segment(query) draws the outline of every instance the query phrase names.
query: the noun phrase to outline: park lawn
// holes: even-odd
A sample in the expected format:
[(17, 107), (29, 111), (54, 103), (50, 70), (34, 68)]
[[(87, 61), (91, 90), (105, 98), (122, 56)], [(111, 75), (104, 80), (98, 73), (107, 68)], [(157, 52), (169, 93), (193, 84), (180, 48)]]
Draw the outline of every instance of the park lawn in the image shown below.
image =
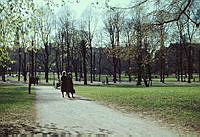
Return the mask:
[(11, 127), (8, 129), (12, 130), (12, 129), (16, 130), (20, 130), (21, 129), (16, 129), (20, 127), (19, 125), (31, 125), (34, 121), (35, 123), (35, 93), (32, 89), (32, 94), (30, 95), (28, 94), (28, 90), (27, 86), (23, 86), (6, 84), (0, 84), (0, 120), (1, 122), (0, 127), (1, 125), (0, 133), (4, 133), (6, 129), (7, 126)]
[[(5, 80), (10, 80), (17, 81), (18, 79), (18, 77), (14, 76), (16, 77), (9, 76), (5, 78), (7, 79)], [(23, 80), (23, 77), (21, 77), (21, 80)]]
[[(165, 80), (167, 82), (177, 82), (177, 79), (174, 77), (166, 77)], [(160, 82), (160, 78), (153, 78), (152, 81), (159, 82)]]
[(142, 113), (146, 115), (149, 115), (157, 119), (157, 118), (162, 120), (168, 123), (188, 127), (199, 131), (200, 127), (200, 85), (178, 86), (175, 85), (171, 86), (154, 86), (146, 88), (146, 87), (129, 86), (121, 85), (109, 85), (107, 86), (75, 86), (78, 95), (96, 99), (96, 100), (104, 102), (108, 105), (112, 105), (118, 108), (124, 109), (129, 112), (135, 112)]

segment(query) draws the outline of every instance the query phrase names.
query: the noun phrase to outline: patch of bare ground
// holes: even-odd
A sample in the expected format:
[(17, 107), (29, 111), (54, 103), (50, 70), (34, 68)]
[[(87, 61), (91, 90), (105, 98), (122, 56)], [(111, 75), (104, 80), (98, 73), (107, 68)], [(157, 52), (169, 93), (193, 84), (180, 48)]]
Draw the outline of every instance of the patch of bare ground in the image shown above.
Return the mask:
[(36, 122), (35, 124), (36, 115), (35, 108), (34, 106), (32, 107), (15, 107), (11, 110), (7, 111), (9, 112), (0, 113), (0, 135), (6, 135), (17, 134), (21, 134), (34, 133), (36, 128)]

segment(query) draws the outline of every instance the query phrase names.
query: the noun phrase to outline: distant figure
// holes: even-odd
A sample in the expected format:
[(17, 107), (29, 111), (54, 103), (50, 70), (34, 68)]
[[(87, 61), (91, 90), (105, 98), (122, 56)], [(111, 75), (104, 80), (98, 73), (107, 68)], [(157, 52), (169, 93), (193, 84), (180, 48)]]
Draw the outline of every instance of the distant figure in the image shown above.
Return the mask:
[(108, 77), (106, 75), (106, 84), (109, 84)]
[(37, 75), (35, 79), (36, 81), (37, 86), (39, 83), (39, 77)]
[(70, 92), (72, 96), (72, 98), (74, 98), (73, 93), (74, 95), (75, 91), (73, 87), (72, 74), (70, 71), (67, 75), (67, 87), (68, 97), (70, 97), (69, 94)]
[(58, 78), (58, 83), (56, 83), (56, 89), (61, 86), (60, 78), (59, 80)]
[(36, 83), (35, 78), (35, 77), (30, 77), (30, 83), (35, 85), (35, 81)]
[(67, 82), (68, 80), (67, 81), (66, 71), (64, 71), (62, 72), (61, 83), (61, 89), (63, 99), (64, 97), (64, 93), (65, 91), (68, 96), (69, 99), (70, 97), (68, 91), (67, 83), (69, 82)]

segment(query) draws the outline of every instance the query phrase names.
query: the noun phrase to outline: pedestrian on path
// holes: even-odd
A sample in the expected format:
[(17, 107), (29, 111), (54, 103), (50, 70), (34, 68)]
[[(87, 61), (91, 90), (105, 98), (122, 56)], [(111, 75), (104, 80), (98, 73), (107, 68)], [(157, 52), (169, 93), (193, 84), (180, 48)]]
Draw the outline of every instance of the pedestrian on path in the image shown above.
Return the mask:
[(64, 97), (64, 93), (65, 91), (68, 96), (69, 99), (70, 97), (68, 91), (67, 80), (66, 71), (64, 71), (62, 72), (61, 83), (61, 89), (63, 99)]
[(68, 97), (70, 97), (69, 94), (70, 92), (72, 96), (72, 98), (74, 98), (73, 94), (75, 93), (75, 90), (73, 86), (72, 75), (72, 73), (70, 72), (68, 72), (67, 77), (67, 87)]

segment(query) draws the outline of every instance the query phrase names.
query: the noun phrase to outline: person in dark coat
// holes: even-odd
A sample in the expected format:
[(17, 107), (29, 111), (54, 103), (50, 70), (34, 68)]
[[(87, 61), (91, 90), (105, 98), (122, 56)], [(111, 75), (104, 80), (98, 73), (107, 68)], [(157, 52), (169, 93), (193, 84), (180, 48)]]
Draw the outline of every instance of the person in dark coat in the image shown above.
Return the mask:
[(75, 93), (74, 86), (73, 88), (72, 74), (70, 71), (67, 75), (67, 92), (70, 93), (71, 93), (72, 97), (73, 98), (74, 98), (73, 94)]
[(67, 79), (66, 72), (64, 71), (62, 72), (61, 83), (61, 90), (63, 98), (64, 98), (64, 93), (65, 91), (68, 96), (68, 98), (70, 98), (68, 90), (67, 82), (68, 80)]

